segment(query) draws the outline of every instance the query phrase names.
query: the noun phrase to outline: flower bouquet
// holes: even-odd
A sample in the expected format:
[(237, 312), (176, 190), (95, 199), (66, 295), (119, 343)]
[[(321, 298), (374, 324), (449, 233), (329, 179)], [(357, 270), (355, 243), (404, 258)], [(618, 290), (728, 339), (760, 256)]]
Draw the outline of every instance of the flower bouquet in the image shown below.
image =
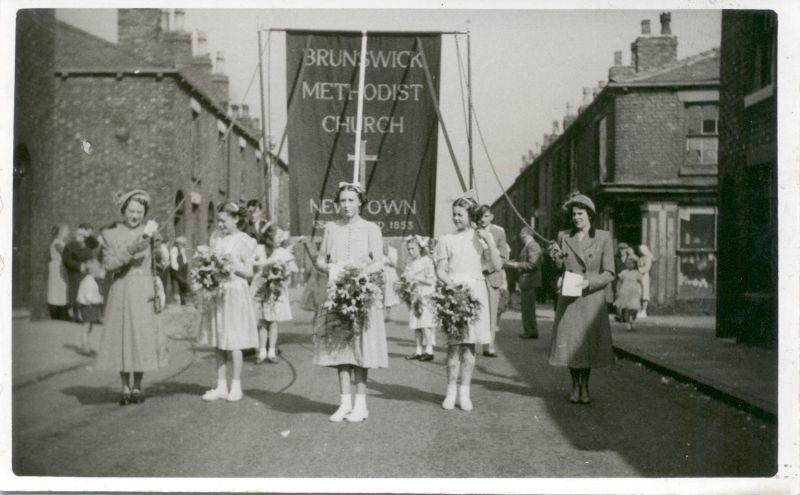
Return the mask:
[(327, 298), (322, 307), (338, 321), (339, 325), (326, 325), (326, 337), (337, 336), (349, 341), (364, 328), (370, 307), (377, 301), (382, 300), (383, 272), (366, 273), (363, 268), (355, 266), (343, 266), (338, 272), (337, 276), (333, 277), (327, 289)]
[(418, 284), (404, 275), (401, 275), (395, 285), (395, 289), (399, 297), (409, 308), (417, 318), (421, 317), (424, 302), (417, 292)]
[(452, 340), (463, 340), (468, 334), (468, 324), (477, 321), (481, 307), (481, 303), (472, 293), (471, 289), (463, 283), (455, 284), (446, 284), (440, 281), (436, 286), (435, 291), (431, 297), (434, 314), (440, 325), (443, 332)]
[(222, 284), (230, 279), (233, 272), (233, 268), (231, 260), (226, 256), (221, 256), (206, 246), (198, 246), (195, 254), (193, 258), (193, 267), (190, 272), (190, 283), (193, 291), (199, 292), (205, 297), (212, 297), (218, 295)]
[(276, 261), (268, 263), (261, 268), (261, 283), (258, 288), (255, 295), (256, 299), (264, 303), (268, 301), (277, 301), (283, 293), (284, 287), (284, 283), (289, 279), (290, 271), (286, 263)]

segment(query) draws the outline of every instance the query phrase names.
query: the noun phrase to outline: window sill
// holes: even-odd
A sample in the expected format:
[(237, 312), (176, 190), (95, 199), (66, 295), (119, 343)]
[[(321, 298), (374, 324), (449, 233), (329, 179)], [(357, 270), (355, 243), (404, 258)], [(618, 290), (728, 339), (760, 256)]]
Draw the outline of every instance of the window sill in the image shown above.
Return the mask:
[(718, 176), (718, 167), (715, 163), (714, 165), (686, 165), (682, 166), (679, 170), (679, 177), (702, 176)]
[(770, 84), (745, 96), (744, 97), (744, 107), (747, 108), (760, 102), (772, 97), (774, 94), (774, 84)]

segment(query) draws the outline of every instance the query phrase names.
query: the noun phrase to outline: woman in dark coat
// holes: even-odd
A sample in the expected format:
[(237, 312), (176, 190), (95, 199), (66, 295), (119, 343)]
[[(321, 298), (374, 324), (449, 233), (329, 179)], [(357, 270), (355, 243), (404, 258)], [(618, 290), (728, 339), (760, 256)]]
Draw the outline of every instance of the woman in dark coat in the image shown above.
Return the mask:
[(596, 214), (594, 203), (587, 196), (574, 192), (564, 205), (564, 209), (570, 213), (573, 225), (572, 229), (559, 232), (558, 239), (549, 246), (548, 253), (562, 273), (558, 284), (560, 293), (565, 271), (584, 277), (580, 284), (582, 295), (575, 297), (558, 294), (549, 360), (550, 365), (569, 367), (572, 379), (572, 390), (570, 402), (585, 404), (591, 403), (588, 387), (591, 368), (612, 365), (614, 359), (611, 341), (611, 334), (604, 290), (615, 278), (615, 269), (612, 239), (609, 232), (595, 229), (593, 224)]

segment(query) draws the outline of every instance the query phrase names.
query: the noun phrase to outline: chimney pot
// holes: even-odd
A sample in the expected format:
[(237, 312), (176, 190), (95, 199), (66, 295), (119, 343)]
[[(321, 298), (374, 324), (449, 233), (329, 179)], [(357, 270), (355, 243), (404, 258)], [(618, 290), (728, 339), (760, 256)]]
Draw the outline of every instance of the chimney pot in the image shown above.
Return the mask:
[(567, 101), (566, 106), (566, 115), (571, 115), (572, 113), (573, 108), (571, 103)]
[(619, 50), (614, 52), (614, 66), (622, 66), (622, 52), (623, 51)]
[(650, 35), (651, 33), (650, 24), (650, 20), (646, 19), (641, 21), (641, 34), (644, 35)]
[(598, 83), (598, 88), (604, 88), (606, 85), (606, 81), (602, 80), (599, 80)]
[(216, 54), (216, 61), (215, 68), (214, 72), (217, 74), (223, 74), (224, 72), (224, 52), (220, 51), (219, 50)]
[(239, 105), (237, 104), (233, 104), (229, 107), (231, 108), (231, 113), (233, 118), (238, 118), (240, 114), (239, 111)]
[(249, 118), (249, 105), (244, 104), (242, 105), (241, 106), (241, 116), (244, 118)]
[(175, 31), (181, 32), (184, 31), (184, 25), (185, 9), (174, 9), (174, 17)]
[(207, 48), (207, 37), (205, 31), (197, 31), (196, 35), (197, 43), (197, 55), (205, 55), (208, 53)]
[(661, 35), (671, 35), (671, 29), (670, 25), (671, 19), (671, 12), (662, 12), (660, 15), (661, 31)]
[(587, 105), (591, 103), (591, 88), (585, 87), (583, 89), (583, 105)]
[(261, 130), (260, 129), (260, 119), (258, 118), (253, 118), (252, 120), (254, 129), (257, 131)]
[(161, 12), (161, 28), (162, 32), (168, 32), (170, 29), (170, 13), (168, 9), (162, 9)]
[(559, 121), (555, 120), (553, 122), (553, 135), (555, 135), (559, 134)]

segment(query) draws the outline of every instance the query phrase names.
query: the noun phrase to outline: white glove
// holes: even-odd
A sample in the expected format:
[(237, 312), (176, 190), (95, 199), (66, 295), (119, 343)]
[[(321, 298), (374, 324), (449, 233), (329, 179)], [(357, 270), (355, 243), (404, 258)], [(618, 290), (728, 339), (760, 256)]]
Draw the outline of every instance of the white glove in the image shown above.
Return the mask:
[(152, 235), (158, 231), (158, 227), (159, 227), (157, 222), (153, 220), (148, 220), (148, 221), (144, 227), (143, 231), (143, 235), (147, 237), (152, 237)]

